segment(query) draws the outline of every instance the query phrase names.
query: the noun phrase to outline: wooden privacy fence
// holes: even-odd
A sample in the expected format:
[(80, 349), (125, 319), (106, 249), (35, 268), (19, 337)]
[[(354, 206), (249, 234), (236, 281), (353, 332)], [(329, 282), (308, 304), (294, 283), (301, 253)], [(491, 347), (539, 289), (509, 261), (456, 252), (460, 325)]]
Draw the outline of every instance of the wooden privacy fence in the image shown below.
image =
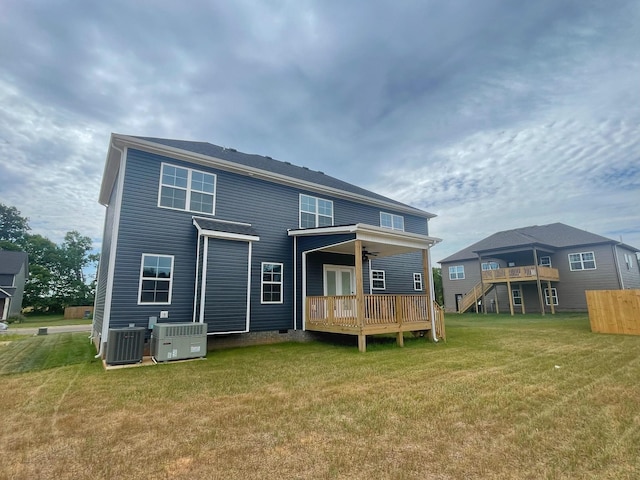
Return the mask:
[(89, 318), (93, 315), (93, 311), (94, 307), (92, 306), (76, 306), (72, 307), (66, 307), (64, 311), (64, 319), (74, 319)]
[(598, 291), (586, 291), (586, 296), (591, 328), (592, 332), (636, 335), (640, 335), (640, 290), (602, 290)]

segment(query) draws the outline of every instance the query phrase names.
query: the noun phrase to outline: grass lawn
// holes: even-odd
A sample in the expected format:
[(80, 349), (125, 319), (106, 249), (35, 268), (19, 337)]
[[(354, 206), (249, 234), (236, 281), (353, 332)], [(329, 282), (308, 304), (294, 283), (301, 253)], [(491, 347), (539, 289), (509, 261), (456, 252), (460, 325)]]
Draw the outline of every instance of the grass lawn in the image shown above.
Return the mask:
[[(151, 479), (365, 478), (370, 479), (638, 479), (640, 470), (640, 337), (591, 334), (587, 315), (488, 316), (472, 315), (447, 315), (447, 344), (407, 338), (403, 350), (391, 342), (369, 342), (367, 354), (360, 354), (354, 344), (280, 344), (209, 352), (207, 360), (108, 371), (82, 346), (89, 344), (85, 334), (64, 334), (67, 340), (30, 346), (39, 337), (22, 337), (0, 347), (0, 364), (12, 361), (20, 350), (31, 350), (0, 374), (0, 404), (3, 410), (0, 432), (0, 478), (23, 479)], [(21, 368), (40, 349), (42, 359)]]
[(66, 319), (65, 321), (63, 314), (57, 314), (55, 315), (27, 315), (23, 321), (19, 323), (13, 323), (10, 325), (10, 329), (29, 328), (50, 327), (62, 325), (78, 325), (91, 324), (92, 320), (90, 319)]

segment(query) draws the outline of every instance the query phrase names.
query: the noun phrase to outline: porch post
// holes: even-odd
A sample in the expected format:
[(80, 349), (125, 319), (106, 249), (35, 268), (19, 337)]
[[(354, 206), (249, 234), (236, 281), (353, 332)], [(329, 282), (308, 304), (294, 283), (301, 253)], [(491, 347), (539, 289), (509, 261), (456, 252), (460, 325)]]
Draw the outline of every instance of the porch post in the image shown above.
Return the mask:
[(478, 254), (479, 265), (480, 273), (481, 297), (482, 309), (481, 307), (482, 312), (486, 314), (487, 312), (485, 294), (485, 290), (483, 278), (482, 261), (481, 255)]
[(360, 352), (366, 352), (366, 336), (364, 333), (364, 290), (363, 281), (362, 248), (362, 240), (355, 240), (355, 265), (356, 287), (356, 312), (359, 329), (358, 340), (358, 347)]
[(430, 250), (428, 249), (423, 249), (422, 252), (424, 287), (427, 304), (427, 311), (430, 318), (428, 319), (431, 323), (432, 327), (431, 335), (434, 342), (437, 341), (437, 335), (435, 329), (435, 309), (434, 305), (435, 299), (435, 292), (433, 276), (433, 272), (431, 267)]
[(533, 250), (534, 261), (536, 273), (536, 278), (539, 300), (542, 315), (545, 315), (545, 309), (540, 278), (539, 273), (539, 269), (537, 251), (536, 247), (534, 245)]

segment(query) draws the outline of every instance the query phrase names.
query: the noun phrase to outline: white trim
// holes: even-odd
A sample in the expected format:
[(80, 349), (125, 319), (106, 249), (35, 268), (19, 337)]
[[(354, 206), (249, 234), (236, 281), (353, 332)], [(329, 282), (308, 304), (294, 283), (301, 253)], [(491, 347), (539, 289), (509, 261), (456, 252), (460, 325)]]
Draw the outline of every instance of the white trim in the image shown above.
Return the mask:
[[(182, 166), (177, 165), (167, 162), (161, 162), (158, 188), (157, 207), (159, 208), (180, 211), (184, 211), (204, 215), (211, 215), (215, 217), (217, 192), (217, 174)], [(162, 186), (185, 191), (185, 208), (180, 208), (161, 205)], [(163, 184), (163, 170), (165, 166), (181, 169), (187, 171), (187, 188)], [(193, 192), (213, 196), (212, 208), (212, 212), (206, 212), (191, 209), (191, 196)], [(192, 179), (194, 171), (201, 174), (213, 176), (213, 194), (206, 192), (195, 190), (192, 187)]]
[(207, 274), (208, 254), (209, 240), (210, 237), (204, 237), (203, 260), (202, 264), (201, 277), (201, 283), (200, 306), (200, 323), (204, 323), (205, 303), (206, 290)]
[[(449, 269), (449, 280), (451, 281), (464, 280), (465, 276), (464, 265), (453, 265), (448, 267)], [(452, 268), (456, 269), (456, 278), (451, 278), (451, 270)], [(457, 270), (460, 266), (462, 269), (462, 277), (458, 277), (458, 272)]]
[[(1, 287), (0, 288), (0, 292), (2, 292), (9, 297), (9, 298), (13, 296), (14, 295), (12, 295)], [(10, 287), (10, 288), (14, 288), (12, 287), (14, 286)]]
[[(260, 295), (260, 303), (266, 305), (283, 304), (284, 294), (284, 264), (281, 262), (261, 262), (261, 272)], [(265, 283), (264, 278), (264, 265), (280, 265), (280, 282), (270, 281)], [(280, 301), (264, 301), (264, 284), (273, 285), (280, 285)]]
[[(551, 256), (547, 255), (543, 256), (540, 256), (539, 259), (539, 266), (543, 266), (552, 267), (552, 261)], [(543, 263), (543, 259), (548, 259), (548, 263)]]
[[(107, 341), (110, 322), (110, 315), (113, 292), (114, 277), (117, 249), (121, 210), (128, 149), (126, 146), (121, 152), (120, 164), (119, 169), (116, 175), (117, 183), (116, 188), (117, 194), (115, 199), (113, 225), (106, 287), (102, 323), (102, 329), (100, 343), (99, 356), (102, 350), (102, 345)], [(105, 206), (110, 207), (112, 206), (104, 203)], [(113, 144), (113, 136), (111, 145)]]
[[(142, 253), (141, 258), (139, 278), (139, 283), (137, 305), (171, 305), (173, 281), (175, 270), (174, 272), (175, 259), (174, 255), (151, 253)], [(171, 268), (170, 272), (168, 298), (167, 302), (145, 302), (141, 301), (143, 281), (146, 279), (157, 278), (153, 281), (167, 281), (167, 279), (155, 277), (143, 277), (144, 269), (144, 261), (146, 256), (150, 257), (165, 258), (171, 258)]]
[[(554, 302), (553, 305), (555, 306), (559, 305), (557, 290), (554, 286), (551, 289), (551, 298)], [(550, 305), (549, 301), (548, 288), (544, 288), (545, 303), (546, 305)]]
[[(355, 289), (356, 282), (355, 275), (355, 266), (343, 265), (323, 264), (323, 292), (324, 296), (328, 296), (327, 289), (327, 270), (338, 271), (349, 271), (350, 275), (350, 286), (349, 284), (350, 295), (354, 295)], [(337, 292), (337, 282), (338, 280), (336, 276), (336, 295), (344, 295)], [(340, 283), (342, 286), (342, 281), (340, 278)]]
[(302, 330), (305, 331), (306, 329), (306, 299), (307, 295), (306, 280), (306, 256), (308, 252), (304, 251), (302, 253)]
[[(331, 200), (303, 193), (299, 193), (299, 221), (298, 225), (301, 229), (302, 219), (302, 214), (305, 213), (311, 215), (311, 214), (315, 215), (315, 226), (311, 228), (323, 228), (325, 227), (320, 227), (319, 222), (321, 216), (326, 218), (328, 215), (321, 215), (319, 211), (319, 200), (327, 202), (331, 204), (331, 226), (335, 225), (334, 224), (334, 204), (333, 200)], [(302, 196), (316, 200), (315, 201), (315, 212), (303, 212), (301, 208), (302, 206)]]
[(195, 272), (194, 292), (193, 307), (192, 320), (195, 324), (196, 320), (196, 316), (198, 301), (198, 294), (197, 296), (200, 274), (199, 276), (200, 270), (200, 242), (202, 237), (198, 233), (197, 240)]
[(297, 237), (294, 237), (293, 240), (293, 300), (293, 330), (296, 331), (297, 329), (297, 267)]
[[(256, 168), (246, 166), (233, 162), (164, 145), (125, 135), (113, 133), (111, 137), (112, 141), (117, 141), (122, 145), (127, 144), (134, 148), (164, 156), (168, 155), (176, 159), (252, 177), (311, 191), (322, 194), (355, 201), (359, 203), (390, 209), (428, 219), (436, 217), (436, 215), (407, 205), (397, 204), (391, 201), (381, 200), (331, 187), (325, 186)], [(103, 176), (103, 183), (100, 198), (101, 203), (105, 201), (103, 193), (106, 189), (104, 184), (112, 178), (111, 167), (111, 162), (108, 161)], [(109, 160), (109, 153), (106, 159)]]
[[(212, 220), (199, 217), (192, 217), (193, 224), (197, 229), (200, 235), (208, 237), (226, 240), (241, 241), (251, 242), (260, 240), (260, 236), (217, 231), (202, 229), (197, 222), (198, 219), (207, 220)], [(225, 221), (224, 223), (241, 225), (246, 226), (251, 226), (251, 224), (247, 224), (234, 222)], [(217, 222), (220, 220), (213, 220)]]
[(250, 223), (242, 222), (226, 220), (218, 219), (220, 218), (213, 219), (209, 217), (203, 217), (196, 215), (192, 215), (192, 219), (200, 219), (206, 221), (214, 221), (217, 223), (223, 223), (230, 224), (234, 225), (247, 226), (251, 227), (253, 225)]
[[(522, 296), (522, 292), (520, 288), (512, 288), (511, 292), (511, 296), (513, 305), (521, 306), (522, 304), (523, 297)], [(520, 299), (520, 303), (516, 303), (516, 299)], [(517, 291), (518, 295), (514, 295)]]
[(247, 278), (247, 289), (246, 293), (247, 297), (246, 320), (246, 332), (249, 332), (250, 328), (250, 318), (251, 296), (251, 279), (252, 257), (252, 242), (248, 242), (248, 255)]

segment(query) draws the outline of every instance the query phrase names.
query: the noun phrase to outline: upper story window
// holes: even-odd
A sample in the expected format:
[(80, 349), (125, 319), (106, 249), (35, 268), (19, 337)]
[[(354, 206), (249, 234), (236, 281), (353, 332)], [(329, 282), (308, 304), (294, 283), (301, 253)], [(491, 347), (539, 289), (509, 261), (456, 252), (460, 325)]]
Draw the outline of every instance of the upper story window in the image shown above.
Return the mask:
[(629, 270), (633, 268), (634, 263), (632, 255), (628, 254), (625, 253), (624, 256), (626, 267)]
[(371, 270), (371, 288), (375, 290), (384, 290), (386, 287), (385, 274), (385, 270)]
[(550, 256), (543, 256), (539, 258), (539, 265), (542, 266), (551, 267), (552, 265)]
[(262, 262), (262, 271), (261, 288), (262, 294), (261, 303), (266, 304), (283, 303), (283, 291), (282, 287), (283, 283), (283, 263), (274, 263)]
[(143, 254), (142, 258), (139, 285), (139, 289), (138, 304), (171, 304), (172, 277), (174, 257), (167, 255)]
[(312, 228), (329, 226), (333, 226), (333, 202), (329, 200), (301, 194), (300, 199), (299, 214), (300, 212), (300, 228)]
[(404, 231), (404, 217), (399, 215), (392, 214), (384, 212), (380, 212), (380, 227), (390, 228), (395, 230), (399, 230)]
[(499, 269), (499, 265), (497, 262), (491, 261), (489, 262), (483, 262), (482, 265), (482, 269), (483, 271), (490, 270), (495, 270)]
[(414, 290), (416, 291), (420, 291), (423, 289), (422, 274), (423, 273), (414, 273), (413, 276)]
[(454, 280), (463, 279), (465, 278), (464, 270), (464, 266), (450, 266), (449, 269), (449, 276), (450, 280)]
[(160, 182), (159, 206), (169, 208), (210, 214), (214, 214), (215, 210), (215, 201), (216, 175), (195, 170), (188, 168), (184, 168), (162, 163), (162, 172)]
[(585, 270), (596, 269), (596, 265), (594, 252), (583, 252), (579, 253), (572, 253), (567, 256), (569, 257), (570, 269), (572, 271)]

